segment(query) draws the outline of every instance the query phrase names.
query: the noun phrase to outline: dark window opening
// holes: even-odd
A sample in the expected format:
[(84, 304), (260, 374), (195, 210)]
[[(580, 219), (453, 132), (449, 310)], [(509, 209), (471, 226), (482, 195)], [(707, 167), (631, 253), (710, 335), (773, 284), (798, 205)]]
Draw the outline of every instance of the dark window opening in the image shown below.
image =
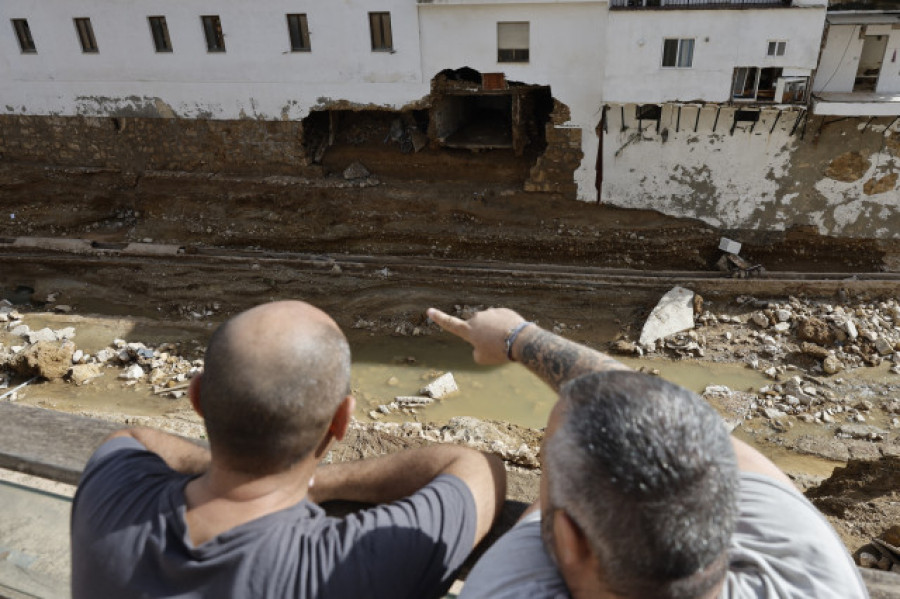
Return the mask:
[(498, 62), (529, 62), (530, 35), (528, 22), (498, 22), (497, 26), (498, 44)]
[(225, 42), (220, 17), (213, 15), (201, 17), (203, 25), (207, 46), (209, 52), (225, 52)]
[(96, 53), (99, 51), (92, 27), (90, 18), (75, 18), (74, 21), (83, 52), (88, 53)]
[(735, 123), (746, 122), (758, 122), (760, 117), (760, 111), (756, 110), (736, 110), (734, 117)]
[(160, 53), (169, 52), (173, 50), (167, 26), (166, 19), (164, 16), (152, 16), (148, 18), (156, 52)]
[(650, 104), (652, 105), (638, 105), (635, 110), (636, 114), (636, 119), (640, 121), (643, 120), (650, 120), (659, 121), (661, 117), (661, 105)]
[(390, 12), (370, 12), (369, 17), (371, 41), (372, 51), (389, 51), (393, 50)]
[(307, 52), (311, 50), (308, 27), (307, 14), (288, 14), (287, 19), (292, 52)]
[(11, 19), (20, 47), (22, 53), (36, 53), (36, 47), (28, 23), (26, 19)]

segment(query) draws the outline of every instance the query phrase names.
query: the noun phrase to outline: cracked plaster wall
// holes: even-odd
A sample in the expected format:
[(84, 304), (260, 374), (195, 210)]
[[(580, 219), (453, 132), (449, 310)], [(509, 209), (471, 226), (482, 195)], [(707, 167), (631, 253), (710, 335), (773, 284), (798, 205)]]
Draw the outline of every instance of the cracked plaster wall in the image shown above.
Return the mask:
[[(674, 216), (695, 218), (724, 229), (780, 231), (797, 226), (813, 225), (821, 234), (882, 239), (900, 239), (900, 192), (896, 183), (900, 169), (900, 127), (887, 128), (893, 119), (875, 119), (866, 127), (867, 118), (849, 119), (818, 128), (822, 117), (813, 117), (807, 124), (805, 137), (801, 138), (803, 120), (792, 135), (791, 130), (800, 112), (786, 111), (775, 121), (776, 109), (765, 110), (751, 133), (752, 123), (741, 124), (730, 134), (734, 108), (722, 107), (713, 133), (715, 106), (683, 106), (680, 127), (677, 122), (677, 105), (664, 105), (658, 134), (655, 121), (644, 121), (644, 131), (638, 136), (633, 105), (612, 105), (607, 113), (607, 132), (604, 139), (604, 175), (602, 201), (616, 206), (655, 210)], [(620, 107), (625, 106), (626, 127), (623, 132)]]

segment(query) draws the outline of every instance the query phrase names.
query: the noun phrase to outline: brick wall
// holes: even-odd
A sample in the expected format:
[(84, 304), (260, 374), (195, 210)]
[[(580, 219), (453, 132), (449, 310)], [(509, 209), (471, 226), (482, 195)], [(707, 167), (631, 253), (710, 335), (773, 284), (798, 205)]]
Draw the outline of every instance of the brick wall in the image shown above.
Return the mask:
[(256, 175), (309, 175), (318, 171), (310, 167), (303, 143), (302, 124), (298, 121), (261, 121), (251, 120), (225, 121), (121, 117), (117, 118), (0, 115), (0, 156), (6, 162), (26, 162), (63, 166), (111, 168), (128, 172), (164, 170), (225, 173)]

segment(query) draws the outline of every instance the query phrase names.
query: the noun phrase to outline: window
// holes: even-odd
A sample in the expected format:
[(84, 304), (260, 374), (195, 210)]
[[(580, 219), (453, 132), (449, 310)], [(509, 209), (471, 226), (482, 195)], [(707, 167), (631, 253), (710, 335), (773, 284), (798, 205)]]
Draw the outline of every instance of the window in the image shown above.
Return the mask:
[(498, 22), (498, 62), (529, 62), (529, 22)]
[(148, 19), (156, 51), (157, 53), (166, 52), (172, 52), (172, 46), (169, 35), (166, 20), (164, 16), (150, 16)]
[(12, 19), (11, 21), (15, 30), (22, 53), (36, 53), (36, 49), (34, 41), (31, 34), (29, 26), (26, 19)]
[(771, 57), (780, 56), (784, 56), (786, 47), (786, 41), (768, 41), (767, 56)]
[(390, 13), (388, 12), (370, 12), (369, 17), (372, 51), (389, 51), (393, 50)]
[(690, 38), (684, 39), (668, 38), (664, 40), (662, 66), (669, 68), (688, 68), (692, 67), (694, 40)]
[(756, 100), (762, 102), (776, 102), (776, 91), (783, 69), (776, 68), (739, 67), (734, 70), (732, 97), (736, 100)]
[(209, 52), (225, 52), (225, 41), (219, 16), (201, 16), (208, 49)]
[(98, 53), (98, 48), (97, 43), (93, 31), (90, 18), (75, 18), (74, 21), (82, 48), (84, 53)]
[(307, 52), (311, 50), (308, 28), (307, 18), (306, 14), (288, 14), (287, 19), (291, 45), (291, 51), (296, 52)]

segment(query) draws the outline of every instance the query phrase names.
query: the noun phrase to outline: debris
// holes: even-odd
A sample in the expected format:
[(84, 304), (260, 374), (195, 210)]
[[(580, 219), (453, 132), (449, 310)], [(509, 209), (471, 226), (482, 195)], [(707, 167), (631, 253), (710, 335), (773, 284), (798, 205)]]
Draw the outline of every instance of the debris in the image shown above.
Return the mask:
[(658, 340), (668, 336), (694, 327), (693, 292), (685, 288), (678, 286), (672, 289), (663, 296), (653, 310), (645, 323), (640, 336), (639, 343), (643, 348), (648, 348)]
[(75, 348), (73, 343), (67, 341), (61, 344), (55, 341), (40, 341), (25, 349), (16, 356), (13, 367), (19, 374), (26, 376), (38, 376), (52, 380), (61, 379), (69, 373)]
[(369, 177), (370, 173), (366, 167), (360, 161), (354, 161), (343, 171), (343, 176), (345, 180), (361, 179)]
[(420, 392), (429, 397), (435, 399), (440, 399), (459, 390), (452, 373), (447, 373), (442, 375), (421, 389)]
[(99, 365), (97, 364), (77, 364), (71, 368), (69, 375), (70, 380), (76, 385), (81, 386), (86, 384), (103, 374)]
[(434, 403), (435, 399), (431, 397), (423, 396), (398, 396), (394, 398), (396, 403), (402, 408), (421, 407)]
[(133, 364), (120, 374), (118, 378), (122, 379), (131, 380), (137, 380), (143, 378), (146, 374), (141, 366), (137, 364)]
[(742, 246), (742, 244), (740, 243), (724, 237), (720, 238), (719, 249), (728, 254), (732, 254), (736, 255), (739, 254)]

